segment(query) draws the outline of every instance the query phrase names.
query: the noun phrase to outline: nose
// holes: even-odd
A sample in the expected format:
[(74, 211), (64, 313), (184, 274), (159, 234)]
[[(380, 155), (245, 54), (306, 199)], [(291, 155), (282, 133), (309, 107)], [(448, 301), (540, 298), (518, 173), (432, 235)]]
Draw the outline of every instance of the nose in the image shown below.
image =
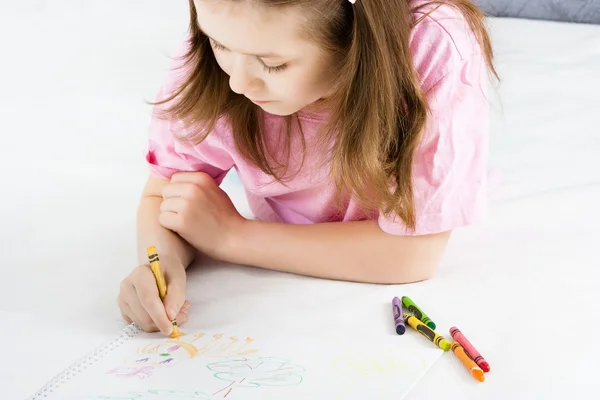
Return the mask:
[(247, 93), (253, 90), (256, 86), (260, 84), (259, 80), (252, 72), (253, 67), (250, 62), (241, 57), (234, 62), (232, 70), (231, 70), (229, 82), (231, 90), (239, 94)]

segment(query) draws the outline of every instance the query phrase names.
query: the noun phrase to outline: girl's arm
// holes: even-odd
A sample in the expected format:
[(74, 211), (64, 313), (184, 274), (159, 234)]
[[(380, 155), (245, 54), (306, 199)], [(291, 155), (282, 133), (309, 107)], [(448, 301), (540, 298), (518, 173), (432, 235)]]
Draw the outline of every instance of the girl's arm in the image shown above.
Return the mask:
[(444, 252), (451, 232), (413, 237), (388, 234), (381, 229), (376, 220), (368, 221), (336, 222), (301, 225), (265, 222), (245, 219), (238, 212), (228, 196), (209, 175), (199, 172), (181, 172), (173, 175), (170, 183), (162, 189), (163, 202), (158, 220), (161, 225), (177, 233), (200, 252), (210, 257), (228, 262), (299, 274), (331, 279), (373, 283), (404, 283), (424, 280), (432, 276)]
[[(160, 208), (163, 201), (161, 191), (167, 185), (168, 181), (150, 177), (146, 184), (138, 207), (137, 220), (137, 231), (138, 265), (125, 278), (121, 283), (118, 298), (118, 303), (123, 319), (129, 323), (135, 323), (146, 332), (160, 331), (169, 336), (174, 328), (171, 320), (176, 319), (179, 324), (187, 322), (187, 311), (189, 304), (185, 299), (186, 275), (185, 269), (190, 265), (196, 253), (195, 249), (174, 232), (163, 227), (159, 222)], [(163, 271), (167, 286), (167, 293), (165, 299), (161, 301), (155, 278), (148, 265), (148, 255), (146, 249), (150, 246), (156, 246), (159, 254), (160, 264)]]
[(420, 236), (398, 236), (384, 233), (375, 220), (367, 221), (338, 222), (303, 225), (264, 222), (249, 220), (243, 223), (228, 245), (226, 261), (275, 270), (323, 278), (371, 283), (394, 284), (413, 282), (427, 279), (432, 276), (442, 257), (451, 232)]

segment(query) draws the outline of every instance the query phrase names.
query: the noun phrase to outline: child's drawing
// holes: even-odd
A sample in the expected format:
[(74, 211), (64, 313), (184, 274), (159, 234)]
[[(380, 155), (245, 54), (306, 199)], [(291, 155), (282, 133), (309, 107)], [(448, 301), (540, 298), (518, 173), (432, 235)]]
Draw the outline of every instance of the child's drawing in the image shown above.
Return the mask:
[(202, 333), (196, 333), (192, 335), (184, 335), (175, 339), (166, 339), (157, 343), (152, 343), (139, 347), (134, 355), (125, 359), (122, 366), (111, 369), (106, 373), (121, 378), (134, 378), (145, 379), (152, 375), (158, 369), (169, 367), (201, 356), (213, 358), (226, 358), (230, 356), (243, 356), (255, 353), (257, 349), (248, 346), (255, 340), (248, 337), (242, 340), (234, 336), (228, 337), (222, 334), (216, 334), (209, 336)]
[(192, 345), (188, 343), (175, 341), (171, 339), (159, 344), (150, 344), (139, 348), (134, 356), (125, 360), (123, 366), (110, 369), (107, 373), (120, 378), (134, 378), (145, 379), (152, 375), (156, 369), (168, 367), (189, 359), (196, 357), (199, 351)]
[(228, 396), (234, 388), (247, 387), (251, 387), (256, 388), (262, 386), (291, 386), (300, 384), (303, 379), (302, 374), (305, 370), (303, 367), (293, 364), (288, 360), (282, 358), (272, 357), (232, 357), (226, 360), (208, 364), (207, 368), (215, 372), (215, 377), (219, 379), (227, 381), (231, 383), (220, 390), (214, 393), (214, 395), (222, 393), (224, 398)]
[[(304, 400), (316, 398), (343, 400), (356, 398), (374, 400), (401, 397), (409, 388), (410, 383), (428, 367), (427, 355), (408, 349), (402, 352), (379, 352), (338, 345), (336, 350), (316, 348), (313, 354), (304, 354), (300, 357), (307, 362), (311, 359), (315, 368), (310, 371), (287, 358), (250, 354), (258, 352), (251, 338), (241, 339), (220, 334), (212, 335), (199, 333), (174, 339), (166, 339), (161, 342), (146, 342), (137, 349), (133, 349), (132, 356), (126, 361), (131, 364), (111, 370), (109, 374), (123, 378), (141, 379), (120, 396), (90, 397), (85, 400), (188, 400), (227, 400), (241, 398), (280, 398), (288, 400)], [(168, 382), (168, 389), (180, 389), (199, 390), (194, 392), (167, 390), (129, 391), (134, 387), (155, 387), (159, 383)], [(157, 375), (164, 369), (181, 362), (180, 367), (161, 376)], [(186, 386), (177, 386), (183, 381)]]
[(323, 379), (320, 385), (313, 386), (309, 385), (303, 390), (302, 388), (288, 396), (289, 400), (325, 399), (346, 400), (357, 399), (381, 400), (392, 398), (391, 393), (398, 394), (398, 387), (404, 387), (408, 376), (410, 376), (426, 367), (427, 363), (423, 357), (416, 353), (408, 352), (402, 357), (393, 357), (387, 354), (375, 354), (369, 355), (362, 352), (358, 353), (349, 348), (328, 360), (327, 367), (336, 373), (335, 378)]
[[(387, 380), (392, 376), (400, 374), (413, 366), (416, 360), (411, 358), (395, 359), (383, 357), (365, 358), (351, 355), (339, 356), (333, 360), (333, 368), (341, 374), (354, 379), (380, 379)], [(424, 364), (424, 360), (418, 360), (419, 368)]]
[[(222, 334), (214, 334), (211, 339), (206, 340), (203, 345), (197, 344), (199, 353), (200, 354), (206, 357), (215, 358), (226, 358), (230, 356), (240, 356), (252, 354), (258, 351), (257, 349), (249, 348), (247, 347), (255, 340), (249, 337), (242, 340), (235, 336), (226, 337)], [(201, 333), (195, 335), (191, 341), (194, 342), (200, 338), (206, 338), (205, 334)]]
[(153, 366), (130, 366), (128, 367), (121, 367), (112, 369), (107, 372), (107, 374), (111, 374), (117, 377), (124, 378), (131, 378), (135, 377), (141, 379), (145, 379), (151, 376), (153, 371)]
[(208, 394), (200, 392), (187, 392), (171, 390), (150, 390), (143, 392), (131, 392), (127, 395), (121, 396), (100, 396), (88, 397), (85, 399), (94, 400), (211, 400), (212, 396)]

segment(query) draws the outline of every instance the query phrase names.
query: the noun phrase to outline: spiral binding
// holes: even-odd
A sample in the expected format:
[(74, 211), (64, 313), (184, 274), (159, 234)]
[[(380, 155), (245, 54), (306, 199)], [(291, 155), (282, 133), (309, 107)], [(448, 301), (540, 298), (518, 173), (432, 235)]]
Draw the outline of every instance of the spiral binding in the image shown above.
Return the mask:
[(119, 334), (114, 338), (100, 346), (79, 360), (61, 373), (56, 376), (47, 384), (33, 396), (29, 400), (36, 400), (49, 397), (54, 391), (71, 379), (95, 363), (109, 352), (117, 348), (124, 342), (134, 337), (142, 331), (137, 325), (131, 324), (121, 330)]

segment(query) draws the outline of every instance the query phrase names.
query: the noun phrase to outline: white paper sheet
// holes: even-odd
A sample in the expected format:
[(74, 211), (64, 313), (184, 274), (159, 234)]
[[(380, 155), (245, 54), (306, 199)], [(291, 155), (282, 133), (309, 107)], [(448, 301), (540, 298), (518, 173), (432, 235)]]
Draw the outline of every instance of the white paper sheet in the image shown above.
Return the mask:
[(191, 399), (204, 400), (229, 399), (280, 399), (293, 400), (321, 398), (326, 399), (399, 399), (404, 397), (414, 385), (438, 359), (444, 353), (416, 333), (410, 330), (403, 336), (389, 336), (377, 342), (340, 338), (278, 336), (250, 337), (241, 329), (229, 332), (192, 330), (190, 325), (181, 331), (187, 334), (174, 340), (161, 335), (141, 332), (113, 347), (81, 372), (69, 378), (61, 378), (64, 382), (47, 398), (66, 400), (143, 400), (147, 399), (166, 400)]

